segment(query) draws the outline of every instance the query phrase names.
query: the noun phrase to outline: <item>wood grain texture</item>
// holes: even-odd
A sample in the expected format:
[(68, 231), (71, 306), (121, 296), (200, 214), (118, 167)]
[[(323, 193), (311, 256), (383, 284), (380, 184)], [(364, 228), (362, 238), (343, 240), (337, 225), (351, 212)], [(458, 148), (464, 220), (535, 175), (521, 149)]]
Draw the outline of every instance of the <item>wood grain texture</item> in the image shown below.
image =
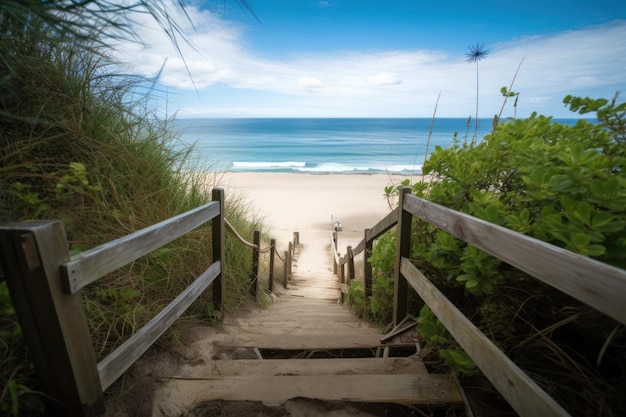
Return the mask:
[(439, 227), (454, 236), (488, 253), (579, 300), (626, 325), (626, 271), (579, 255), (567, 250), (453, 210), (413, 196), (405, 198), (404, 209), (421, 218)]
[(449, 375), (400, 374), (394, 375), (307, 375), (273, 376), (245, 376), (217, 377), (201, 380), (178, 380), (167, 382), (168, 389), (173, 395), (169, 398), (161, 397), (162, 402), (155, 405), (162, 410), (163, 415), (174, 414), (180, 406), (177, 402), (199, 404), (203, 402), (219, 400), (232, 401), (259, 401), (268, 406), (278, 406), (294, 398), (305, 398), (334, 401), (417, 404), (461, 404), (462, 400), (455, 383)]
[(149, 322), (98, 364), (98, 369), (102, 386), (105, 391), (116, 380), (157, 340), (221, 272), (221, 260), (214, 263), (199, 277), (166, 307)]
[(521, 370), (468, 319), (406, 258), (401, 258), (401, 273), (418, 293), (454, 338), (515, 410), (521, 417), (550, 416), (570, 416), (566, 411)]
[(215, 216), (211, 221), (212, 253), (212, 262), (221, 262), (220, 275), (214, 280), (212, 289), (214, 306), (218, 311), (222, 312), (224, 293), (224, 272), (225, 246), (225, 224), (226, 222), (224, 213), (225, 203), (225, 191), (221, 188), (216, 188), (212, 190), (212, 200), (217, 203), (220, 215)]
[(64, 288), (68, 293), (74, 293), (90, 283), (111, 272), (166, 244), (190, 231), (220, 214), (220, 207), (218, 202), (212, 202), (159, 223), (74, 256), (67, 262), (61, 266)]
[(408, 285), (406, 279), (402, 276), (399, 266), (403, 257), (409, 257), (411, 248), (411, 231), (412, 217), (411, 213), (405, 210), (403, 202), (410, 196), (411, 187), (403, 187), (399, 195), (399, 207), (397, 223), (398, 227), (396, 251), (396, 256), (394, 280), (393, 325), (396, 326), (404, 319), (407, 314), (407, 309)]
[[(190, 379), (217, 376), (263, 376), (286, 375), (353, 375), (358, 374), (363, 375), (386, 374), (429, 374), (421, 358), (414, 357), (390, 358), (347, 358), (335, 359), (327, 358), (305, 359), (268, 359), (264, 360), (252, 359), (245, 359), (214, 361), (193, 367), (186, 367), (184, 373), (172, 375), (171, 378)], [(167, 378), (166, 374), (161, 376)]]
[(96, 365), (96, 360), (80, 294), (67, 294), (62, 290), (59, 266), (70, 258), (63, 223), (56, 221), (22, 223), (13, 227), (0, 228), (0, 245), (7, 283), (18, 318), (44, 391), (55, 402), (54, 407), (62, 402), (65, 414), (79, 416), (95, 416), (104, 412), (104, 402)]

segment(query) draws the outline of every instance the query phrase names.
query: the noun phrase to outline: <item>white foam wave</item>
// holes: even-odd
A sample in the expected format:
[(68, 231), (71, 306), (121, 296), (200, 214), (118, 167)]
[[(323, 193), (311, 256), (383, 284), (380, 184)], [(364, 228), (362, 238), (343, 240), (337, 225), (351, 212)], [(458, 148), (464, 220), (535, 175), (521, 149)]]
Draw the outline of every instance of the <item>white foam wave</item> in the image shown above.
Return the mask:
[(259, 170), (268, 169), (275, 169), (279, 168), (283, 169), (288, 168), (302, 168), (306, 166), (305, 162), (292, 161), (282, 162), (242, 162), (236, 161), (232, 163), (233, 168), (238, 169), (261, 169)]
[(300, 172), (325, 173), (404, 173), (414, 173), (421, 172), (422, 167), (419, 165), (395, 165), (357, 166), (335, 163), (323, 163), (325, 164), (313, 165), (294, 169)]

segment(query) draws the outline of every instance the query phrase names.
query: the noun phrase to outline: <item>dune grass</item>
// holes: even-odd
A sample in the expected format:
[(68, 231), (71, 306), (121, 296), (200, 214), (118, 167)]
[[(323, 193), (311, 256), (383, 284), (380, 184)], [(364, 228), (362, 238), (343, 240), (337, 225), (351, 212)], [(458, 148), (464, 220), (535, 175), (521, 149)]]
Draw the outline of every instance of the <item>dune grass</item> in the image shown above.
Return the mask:
[[(145, 80), (125, 75), (97, 44), (58, 38), (45, 38), (46, 26), (33, 21), (22, 36), (0, 36), (0, 223), (37, 219), (58, 219), (64, 222), (71, 253), (78, 253), (194, 208), (210, 200), (210, 190), (206, 186), (205, 166), (196, 160), (192, 150), (178, 141), (179, 133), (173, 130), (171, 120), (158, 118), (150, 109)], [(100, 280), (82, 292), (97, 358), (102, 359), (165, 306), (209, 266), (212, 258), (210, 225), (205, 225)], [(19, 328), (5, 282), (2, 276), (0, 282), (0, 359), (0, 415), (38, 415), (46, 412)], [(250, 251), (226, 235), (225, 307), (230, 313), (249, 301), (247, 284)], [(159, 341), (165, 348), (176, 341), (181, 326), (209, 322), (215, 319), (215, 309), (208, 291), (191, 306), (183, 320)], [(263, 224), (248, 212), (242, 197), (226, 195), (226, 216), (243, 237), (251, 241), (254, 230), (262, 230)]]

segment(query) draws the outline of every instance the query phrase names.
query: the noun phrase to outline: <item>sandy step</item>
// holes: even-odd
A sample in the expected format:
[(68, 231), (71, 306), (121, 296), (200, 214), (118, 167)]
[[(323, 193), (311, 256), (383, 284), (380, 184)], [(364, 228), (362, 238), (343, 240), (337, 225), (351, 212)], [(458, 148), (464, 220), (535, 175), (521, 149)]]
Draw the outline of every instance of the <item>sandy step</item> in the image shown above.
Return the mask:
[(259, 401), (268, 406), (278, 406), (293, 398), (306, 398), (333, 401), (415, 404), (462, 404), (462, 399), (455, 383), (449, 375), (409, 374), (387, 374), (383, 375), (316, 375), (262, 376), (256, 375), (221, 377), (217, 376), (197, 379), (185, 379), (169, 380), (162, 388), (163, 394), (157, 396), (153, 409), (158, 411), (155, 415), (179, 415), (181, 411), (191, 409), (195, 406), (210, 401), (222, 400), (229, 401)]
[(308, 375), (349, 375), (358, 374), (362, 375), (381, 374), (428, 374), (421, 359), (417, 357), (408, 357), (406, 358), (365, 358), (319, 359), (292, 359), (270, 360), (247, 359), (227, 361), (212, 361), (193, 366), (182, 367), (176, 378), (198, 378), (216, 376), (243, 376)]

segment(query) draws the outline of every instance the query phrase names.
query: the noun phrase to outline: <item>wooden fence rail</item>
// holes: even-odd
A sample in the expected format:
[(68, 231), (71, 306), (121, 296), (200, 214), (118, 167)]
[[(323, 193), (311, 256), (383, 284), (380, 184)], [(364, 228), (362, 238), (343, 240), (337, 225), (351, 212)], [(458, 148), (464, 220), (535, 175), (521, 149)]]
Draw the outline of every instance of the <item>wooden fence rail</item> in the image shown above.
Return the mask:
[[(212, 202), (70, 258), (63, 224), (58, 221), (28, 222), (0, 228), (0, 258), (13, 304), (44, 391), (49, 397), (62, 404), (66, 415), (79, 416), (96, 416), (104, 413), (103, 391), (110, 387), (184, 312), (212, 283), (213, 304), (220, 312), (223, 305), (223, 279), (225, 247), (224, 189), (213, 189)], [(211, 225), (213, 259), (208, 269), (150, 321), (104, 359), (97, 364), (80, 293), (85, 286), (166, 244), (209, 221)], [(251, 278), (256, 292), (260, 246), (260, 232), (255, 232)], [(273, 255), (276, 250), (273, 239), (270, 248)], [(294, 241), (300, 240), (296, 232)], [(291, 264), (285, 270), (291, 271)]]
[(371, 252), (373, 246), (373, 242), (397, 224), (398, 211), (397, 207), (370, 229), (365, 229), (364, 233), (364, 237), (355, 248), (349, 247), (346, 248), (346, 254), (342, 257), (338, 250), (338, 236), (337, 232), (332, 232), (330, 241), (333, 261), (333, 272), (337, 275), (341, 285), (342, 303), (351, 285), (351, 282), (355, 276), (354, 258), (365, 251), (364, 262), (364, 269), (363, 274), (366, 299), (371, 296), (372, 286), (372, 269), (368, 256)]
[[(394, 284), (394, 325), (398, 324), (407, 314), (408, 283), (412, 286), (461, 346), (520, 416), (570, 416), (567, 412), (516, 365), (475, 326), (410, 262), (411, 226), (413, 215), (529, 274), (539, 280), (572, 296), (626, 325), (626, 271), (590, 259), (530, 237), (410, 195), (411, 188), (406, 187), (401, 190), (399, 208), (387, 216), (371, 229), (366, 230), (364, 239), (352, 251), (353, 256), (362, 250), (370, 251), (374, 240), (396, 225), (398, 231), (397, 242), (396, 274)], [(334, 244), (333, 255), (335, 265), (351, 264), (347, 256), (340, 257)], [(371, 272), (366, 253), (364, 265), (364, 281), (371, 281)]]

